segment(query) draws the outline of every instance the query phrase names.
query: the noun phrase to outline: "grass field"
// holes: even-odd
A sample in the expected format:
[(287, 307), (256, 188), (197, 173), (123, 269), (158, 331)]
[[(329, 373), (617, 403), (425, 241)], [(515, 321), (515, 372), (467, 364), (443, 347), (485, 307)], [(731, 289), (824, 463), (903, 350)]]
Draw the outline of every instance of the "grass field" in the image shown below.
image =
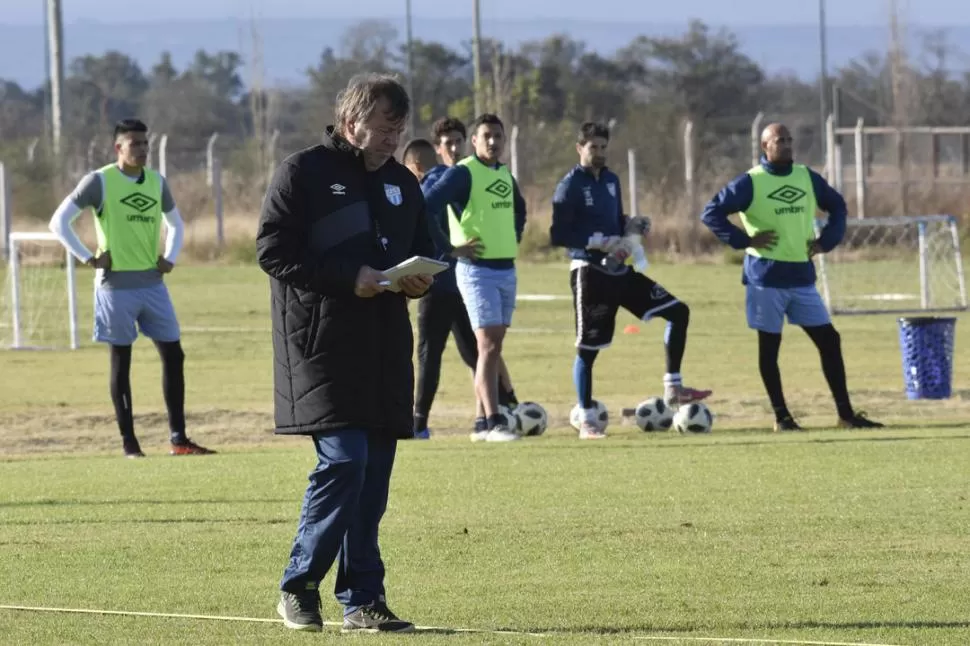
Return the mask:
[[(565, 269), (560, 263), (522, 266), (519, 293), (561, 298), (521, 301), (506, 353), (519, 398), (540, 401), (554, 423), (545, 436), (503, 446), (470, 444), (466, 435), (472, 411), (469, 376), (450, 347), (432, 420), (434, 441), (402, 443), (382, 538), (392, 608), (420, 625), (444, 627), (413, 638), (429, 644), (769, 643), (970, 644), (970, 538), (965, 465), (970, 463), (970, 354), (958, 323), (953, 398), (944, 402), (908, 402), (904, 398), (895, 319), (887, 316), (838, 318), (857, 407), (893, 426), (876, 432), (831, 431), (834, 414), (813, 346), (799, 330), (790, 330), (782, 350), (783, 376), (792, 407), (810, 433), (774, 436), (757, 372), (756, 338), (745, 328), (737, 266), (659, 265), (650, 272), (693, 307), (685, 374), (690, 385), (714, 388), (715, 431), (711, 435), (646, 434), (615, 419), (609, 440), (592, 445), (578, 441), (566, 421), (571, 402), (572, 324)], [(122, 460), (108, 398), (106, 351), (88, 342), (76, 352), (8, 352), (0, 354), (0, 604), (274, 619), (278, 585), (313, 455), (305, 439), (272, 436), (268, 282), (254, 267), (180, 267), (168, 281), (185, 330), (190, 436), (221, 451), (207, 458), (169, 458), (157, 358), (146, 341), (137, 343), (132, 374), (136, 422), (148, 460)], [(154, 617), (66, 614), (0, 609), (0, 642), (13, 644), (226, 643), (301, 643), (334, 637), (289, 634), (277, 623)], [(660, 322), (623, 335), (597, 361), (595, 395), (614, 412), (658, 393), (663, 369)], [(81, 271), (82, 337), (90, 337), (89, 273)], [(325, 595), (325, 619), (337, 620), (340, 607)], [(457, 627), (516, 633), (460, 633)]]

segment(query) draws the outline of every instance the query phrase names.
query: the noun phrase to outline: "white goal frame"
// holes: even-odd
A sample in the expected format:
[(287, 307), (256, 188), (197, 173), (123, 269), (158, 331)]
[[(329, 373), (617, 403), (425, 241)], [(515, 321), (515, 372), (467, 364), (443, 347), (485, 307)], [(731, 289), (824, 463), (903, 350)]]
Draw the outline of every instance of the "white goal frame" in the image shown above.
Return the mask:
[[(12, 344), (9, 349), (21, 350), (28, 349), (48, 349), (24, 345), (22, 336), (21, 289), (20, 281), (21, 271), (18, 247), (19, 242), (55, 242), (61, 246), (61, 240), (53, 233), (33, 232), (11, 232), (9, 236), (9, 251), (8, 267), (11, 289), (10, 293), (12, 318), (11, 322), (13, 335)], [(78, 317), (77, 308), (75, 266), (75, 259), (69, 250), (65, 250), (66, 256), (65, 268), (68, 297), (69, 347), (73, 350), (79, 349)]]
[[(820, 254), (816, 257), (821, 290), (824, 302), (832, 315), (857, 315), (950, 312), (967, 311), (968, 301), (960, 244), (960, 238), (957, 218), (950, 215), (927, 215), (925, 216), (894, 216), (863, 218), (849, 218), (846, 223), (846, 238), (850, 229), (882, 225), (889, 226), (915, 226), (917, 231), (920, 298), (920, 307), (873, 309), (848, 309), (834, 306), (829, 284), (829, 276), (826, 266), (826, 254)], [(949, 306), (931, 306), (929, 245), (927, 241), (927, 225), (932, 223), (943, 224), (949, 229), (954, 257), (954, 268), (957, 276), (959, 305)], [(824, 221), (816, 220), (816, 236), (820, 233)], [(836, 266), (840, 264), (830, 260), (828, 264)]]

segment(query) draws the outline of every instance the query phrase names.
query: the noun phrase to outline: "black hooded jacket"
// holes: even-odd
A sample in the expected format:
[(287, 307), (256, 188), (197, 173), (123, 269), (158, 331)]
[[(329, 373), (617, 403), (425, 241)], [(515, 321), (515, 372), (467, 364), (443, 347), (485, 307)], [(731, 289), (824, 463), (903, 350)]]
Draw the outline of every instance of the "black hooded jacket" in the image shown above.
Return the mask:
[(428, 231), (424, 200), (416, 177), (392, 158), (374, 172), (366, 171), (360, 151), (335, 134), (330, 127), (323, 144), (295, 153), (281, 163), (267, 192), (261, 214), (256, 243), (259, 266), (270, 276), (273, 339), (276, 432), (282, 434), (308, 434), (346, 429), (362, 429), (398, 438), (411, 436), (413, 397), (413, 336), (406, 295), (388, 292), (369, 298), (357, 297), (353, 291), (359, 269), (365, 265), (382, 271), (414, 255), (433, 256), (434, 250)]

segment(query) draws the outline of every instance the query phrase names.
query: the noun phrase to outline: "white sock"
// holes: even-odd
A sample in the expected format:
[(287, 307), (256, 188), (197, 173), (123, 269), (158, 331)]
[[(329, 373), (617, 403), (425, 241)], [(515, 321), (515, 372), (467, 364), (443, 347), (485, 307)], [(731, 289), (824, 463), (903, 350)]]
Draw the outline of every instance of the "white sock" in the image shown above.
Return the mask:
[(666, 373), (663, 378), (663, 383), (665, 388), (676, 387), (682, 386), (682, 378), (680, 373)]

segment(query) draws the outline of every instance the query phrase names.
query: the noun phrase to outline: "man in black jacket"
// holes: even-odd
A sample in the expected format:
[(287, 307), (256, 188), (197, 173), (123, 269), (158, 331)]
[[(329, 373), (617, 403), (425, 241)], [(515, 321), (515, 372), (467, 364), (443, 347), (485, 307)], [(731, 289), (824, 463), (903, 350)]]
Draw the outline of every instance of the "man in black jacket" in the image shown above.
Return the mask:
[(385, 75), (364, 75), (353, 78), (336, 102), (335, 126), (328, 127), (324, 143), (294, 154), (282, 162), (267, 193), (256, 238), (259, 264), (271, 278), (276, 433), (311, 435), (319, 462), (310, 475), (296, 537), (280, 586), (282, 595), (277, 609), (287, 628), (322, 631), (318, 585), (337, 559), (335, 595), (344, 608), (343, 631), (402, 632), (413, 630), (413, 624), (398, 619), (385, 603), (384, 568), (378, 545), (378, 526), (385, 510), (397, 441), (411, 436), (413, 392), (413, 337), (406, 300), (424, 295), (432, 281), (431, 276), (412, 276), (391, 284), (381, 272), (414, 255), (433, 256), (422, 191), (412, 174), (392, 158), (406, 124), (411, 102), (401, 83)]

